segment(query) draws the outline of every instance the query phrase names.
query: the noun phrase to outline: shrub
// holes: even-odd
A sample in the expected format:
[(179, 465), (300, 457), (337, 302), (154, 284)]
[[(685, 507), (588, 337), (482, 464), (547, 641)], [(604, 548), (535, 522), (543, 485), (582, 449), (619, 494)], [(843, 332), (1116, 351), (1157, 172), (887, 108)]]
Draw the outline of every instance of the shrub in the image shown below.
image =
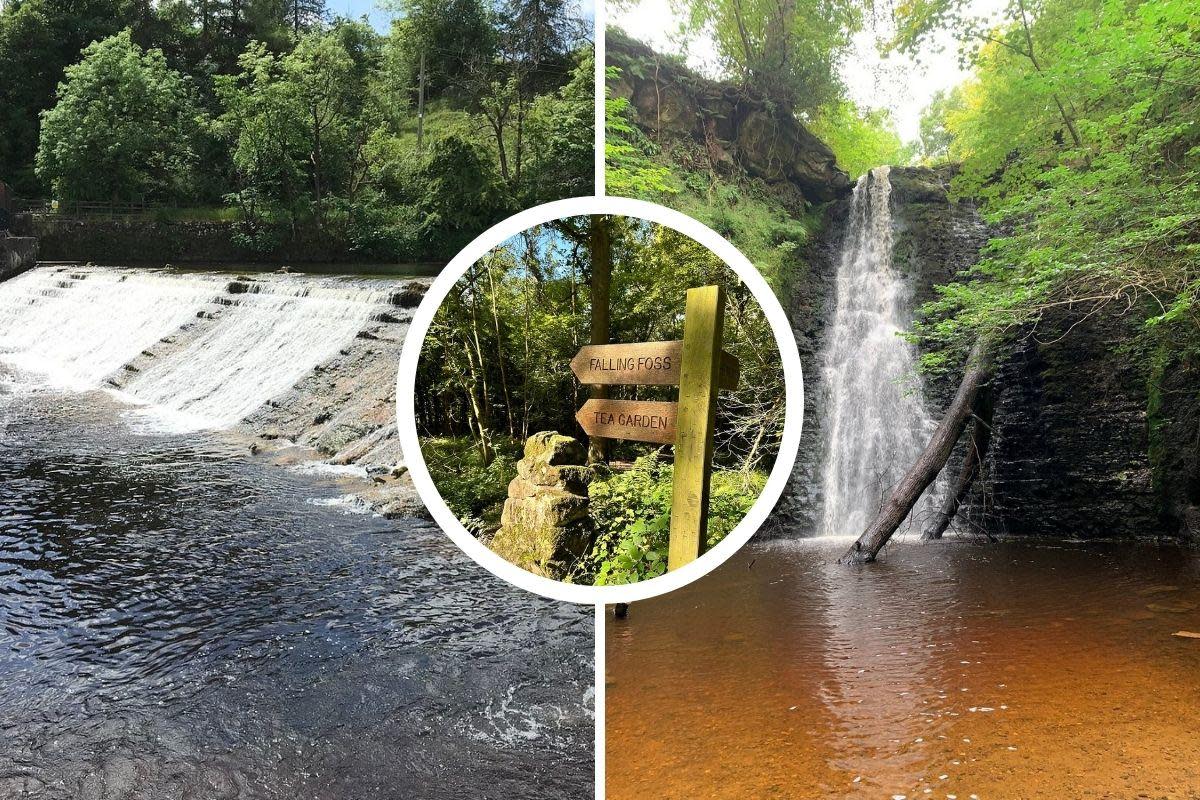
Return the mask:
[(497, 454), (490, 464), (484, 465), (474, 440), (467, 437), (422, 438), (421, 445), (422, 453), (433, 481), (444, 501), (457, 518), (477, 537), (495, 530), (498, 525), (509, 482), (516, 474), (516, 463), (521, 453), (520, 442), (502, 439), (493, 442)]
[[(637, 582), (666, 573), (672, 491), (673, 464), (661, 460), (656, 453), (637, 459), (630, 470), (599, 477), (590, 487), (590, 513), (599, 534), (588, 560), (596, 585), (613, 585)], [(740, 522), (766, 485), (766, 474), (756, 471), (715, 470), (712, 477), (706, 547), (710, 548), (718, 543)]]

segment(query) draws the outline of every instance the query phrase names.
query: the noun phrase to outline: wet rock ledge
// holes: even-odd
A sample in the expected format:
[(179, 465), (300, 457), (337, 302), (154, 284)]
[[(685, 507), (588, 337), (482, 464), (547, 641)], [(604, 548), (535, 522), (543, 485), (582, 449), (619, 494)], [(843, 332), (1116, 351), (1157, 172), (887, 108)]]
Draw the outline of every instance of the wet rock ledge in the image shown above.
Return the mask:
[(404, 464), (396, 427), (396, 390), (398, 361), (413, 312), (430, 286), (428, 281), (410, 280), (398, 285), (388, 310), (376, 315), (336, 357), (319, 365), (284, 394), (273, 399), (242, 421), (238, 431), (252, 438), (251, 449), (283, 463), (311, 460), (313, 452), (332, 467), (359, 467), (366, 475), (347, 482), (347, 491), (360, 497), (376, 512), (389, 517), (427, 515)]

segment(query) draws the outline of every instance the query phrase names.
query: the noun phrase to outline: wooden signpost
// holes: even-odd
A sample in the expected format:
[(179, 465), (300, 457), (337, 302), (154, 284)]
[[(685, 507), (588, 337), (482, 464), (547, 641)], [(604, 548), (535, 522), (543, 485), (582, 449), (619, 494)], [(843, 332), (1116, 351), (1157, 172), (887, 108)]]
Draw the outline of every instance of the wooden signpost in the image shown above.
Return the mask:
[(588, 436), (675, 445), (675, 457), (668, 565), (671, 571), (696, 559), (702, 551), (706, 536), (717, 391), (736, 388), (739, 376), (739, 361), (722, 349), (725, 296), (723, 287), (709, 285), (687, 291), (683, 340), (584, 346), (571, 362), (571, 368), (581, 383), (593, 385), (679, 385), (679, 402), (589, 399), (575, 417)]
[[(600, 345), (583, 346), (569, 364), (580, 383), (591, 385), (679, 385), (683, 341), (671, 341)], [(722, 352), (719, 379), (719, 389), (732, 389), (737, 387), (740, 366), (738, 360), (730, 354)]]
[(632, 401), (605, 399), (592, 399), (587, 401), (576, 415), (576, 419), (589, 436), (640, 441), (664, 444), (674, 444), (676, 439), (677, 419), (677, 404), (673, 402), (645, 401)]

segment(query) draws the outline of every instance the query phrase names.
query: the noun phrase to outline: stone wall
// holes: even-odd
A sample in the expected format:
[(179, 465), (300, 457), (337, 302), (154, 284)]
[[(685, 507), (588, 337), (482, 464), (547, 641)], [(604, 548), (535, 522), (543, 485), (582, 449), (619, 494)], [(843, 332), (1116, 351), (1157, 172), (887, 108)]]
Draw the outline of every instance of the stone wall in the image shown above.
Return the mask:
[(526, 441), (523, 458), (517, 463), (518, 475), (510, 483), (499, 529), (489, 543), (491, 549), (511, 563), (536, 574), (558, 580), (569, 578), (575, 566), (590, 552), (594, 539), (594, 531), (588, 515), (589, 502), (588, 489), (592, 474), (586, 463), (586, 451), (579, 441), (552, 431), (536, 433)]
[(300, 234), (296, 240), (284, 243), (268, 254), (252, 251), (237, 245), (235, 223), (218, 221), (163, 221), (150, 218), (73, 218), (48, 215), (24, 216), (19, 222), (21, 230), (37, 237), (41, 243), (42, 260), (90, 262), (105, 264), (171, 264), (239, 263), (303, 264), (348, 262), (344, 246), (319, 240), (314, 231)]
[(6, 236), (0, 231), (0, 281), (8, 279), (34, 266), (37, 262), (39, 251), (39, 243), (37, 239), (32, 237), (24, 237)]

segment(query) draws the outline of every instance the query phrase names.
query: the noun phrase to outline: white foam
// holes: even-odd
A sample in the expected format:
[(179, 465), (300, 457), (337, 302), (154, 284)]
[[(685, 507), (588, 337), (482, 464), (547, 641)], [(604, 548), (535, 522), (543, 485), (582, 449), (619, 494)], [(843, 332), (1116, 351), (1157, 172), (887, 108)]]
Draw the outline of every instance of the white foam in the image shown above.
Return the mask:
[(368, 474), (366, 469), (358, 465), (348, 464), (344, 465), (332, 464), (322, 461), (308, 461), (288, 467), (290, 472), (302, 475), (367, 478)]
[[(135, 428), (171, 431), (229, 427), (289, 389), (321, 363), (334, 357), (373, 317), (390, 307), (391, 282), (260, 274), (250, 284), (252, 291), (229, 294), (230, 276), (207, 273), (182, 274), (160, 271), (95, 268), (45, 268), (34, 269), (0, 285), (0, 359), (37, 374), (54, 387), (78, 390), (111, 389), (109, 378), (120, 374), (120, 398), (143, 406), (131, 415)], [(136, 368), (123, 372), (137, 358)], [(144, 350), (154, 354), (139, 359)]]

